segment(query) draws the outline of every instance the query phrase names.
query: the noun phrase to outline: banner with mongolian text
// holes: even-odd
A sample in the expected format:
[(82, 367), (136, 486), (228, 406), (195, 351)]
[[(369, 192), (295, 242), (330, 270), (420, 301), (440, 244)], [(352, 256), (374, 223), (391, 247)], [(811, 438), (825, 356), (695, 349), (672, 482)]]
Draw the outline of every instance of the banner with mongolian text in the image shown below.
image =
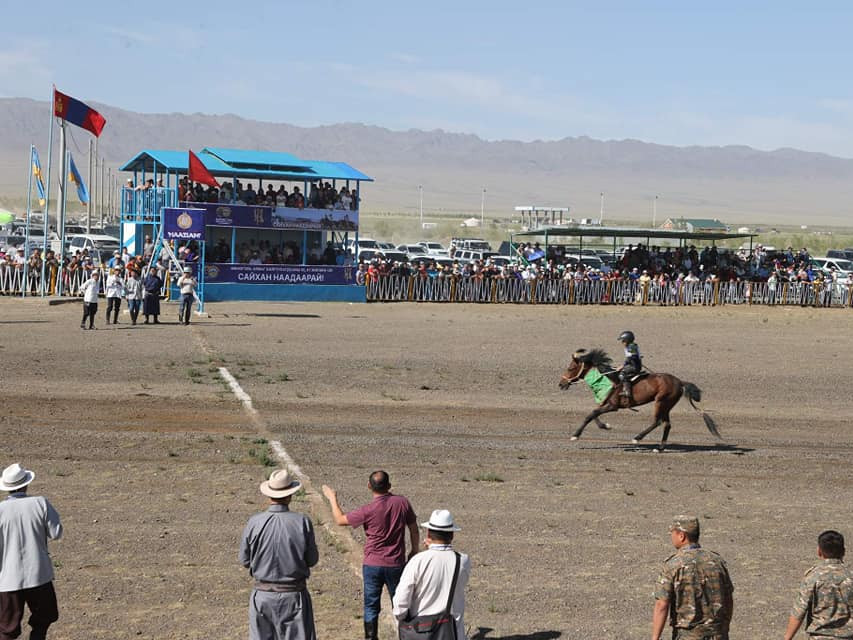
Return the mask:
[(205, 282), (221, 284), (227, 283), (248, 284), (301, 284), (324, 285), (354, 285), (356, 269), (352, 266), (296, 265), (258, 264), (260, 265), (220, 263), (208, 263), (205, 267)]
[(278, 229), (355, 231), (358, 227), (358, 211), (323, 209), (257, 206), (217, 203), (182, 203), (189, 207), (205, 210), (205, 222), (207, 226), (219, 226)]
[(205, 237), (205, 211), (197, 208), (163, 208), (163, 230), (165, 239), (204, 241)]

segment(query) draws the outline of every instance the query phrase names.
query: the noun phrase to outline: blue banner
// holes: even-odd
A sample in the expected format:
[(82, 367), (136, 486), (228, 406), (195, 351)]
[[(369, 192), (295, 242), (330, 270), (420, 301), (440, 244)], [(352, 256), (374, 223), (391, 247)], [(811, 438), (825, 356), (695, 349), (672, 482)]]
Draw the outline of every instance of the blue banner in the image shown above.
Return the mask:
[(262, 264), (257, 265), (221, 263), (208, 263), (205, 267), (205, 283), (273, 284), (355, 285), (355, 278), (356, 268), (352, 266), (298, 265)]
[(279, 207), (256, 206), (218, 203), (199, 203), (184, 203), (196, 209), (204, 209), (207, 226), (215, 226), (282, 229), (355, 231), (358, 227), (358, 211), (343, 210)]
[(163, 208), (163, 223), (164, 237), (167, 239), (204, 241), (205, 237), (205, 210), (197, 208)]

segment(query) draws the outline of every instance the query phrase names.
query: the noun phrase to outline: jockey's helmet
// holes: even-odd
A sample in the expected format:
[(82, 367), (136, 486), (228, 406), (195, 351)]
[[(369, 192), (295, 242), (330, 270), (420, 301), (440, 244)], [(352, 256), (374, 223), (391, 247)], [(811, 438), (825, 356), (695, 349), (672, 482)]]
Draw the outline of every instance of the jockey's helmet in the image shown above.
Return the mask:
[(632, 331), (623, 331), (618, 338), (619, 341), (625, 343), (631, 343), (635, 341), (635, 337)]

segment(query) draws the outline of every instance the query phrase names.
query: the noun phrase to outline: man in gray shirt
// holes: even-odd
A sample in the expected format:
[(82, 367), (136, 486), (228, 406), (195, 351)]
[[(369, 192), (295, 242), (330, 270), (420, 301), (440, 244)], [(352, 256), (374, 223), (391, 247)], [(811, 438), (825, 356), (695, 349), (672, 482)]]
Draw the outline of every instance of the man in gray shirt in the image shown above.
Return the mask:
[(0, 490), (8, 492), (8, 496), (0, 505), (0, 640), (13, 640), (21, 635), (21, 624), (25, 605), (29, 607), (31, 614), (29, 623), (32, 628), (29, 640), (44, 640), (50, 625), (58, 619), (58, 608), (52, 581), (54, 577), (53, 566), (47, 551), (48, 539), (59, 539), (63, 533), (58, 513), (44, 497), (27, 495), (27, 486), (33, 481), (35, 474), (15, 463), (4, 469), (0, 478)]
[(287, 470), (277, 470), (272, 473), (268, 481), (261, 483), (260, 492), (269, 498), (270, 505), (266, 511), (252, 516), (245, 527), (240, 544), (239, 560), (255, 580), (250, 598), (249, 611), (250, 640), (271, 640), (286, 637), (290, 640), (316, 640), (312, 603), (307, 587), (310, 568), (318, 562), (318, 556), (313, 527), (309, 518), (303, 514), (289, 511), (291, 496), (303, 487)]

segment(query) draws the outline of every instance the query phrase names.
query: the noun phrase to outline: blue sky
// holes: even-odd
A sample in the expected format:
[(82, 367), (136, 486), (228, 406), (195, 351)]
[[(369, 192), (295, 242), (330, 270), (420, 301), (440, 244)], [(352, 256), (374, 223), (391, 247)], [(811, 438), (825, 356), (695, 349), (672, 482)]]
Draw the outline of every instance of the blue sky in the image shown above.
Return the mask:
[(404, 2), (344, 1), (166, 2), (123, 3), (88, 0), (75, 12), (69, 2), (24, 3), (7, 0), (0, 35), (0, 96), (49, 99), (51, 84), (76, 97), (143, 112), (235, 113), (243, 117), (308, 126), (357, 121), (396, 129), (438, 129), (475, 134), (487, 139), (551, 140), (582, 135), (605, 139), (633, 138), (672, 145), (744, 144), (763, 149), (791, 147), (853, 157), (853, 3), (835, 2), (544, 2), (458, 1)]

